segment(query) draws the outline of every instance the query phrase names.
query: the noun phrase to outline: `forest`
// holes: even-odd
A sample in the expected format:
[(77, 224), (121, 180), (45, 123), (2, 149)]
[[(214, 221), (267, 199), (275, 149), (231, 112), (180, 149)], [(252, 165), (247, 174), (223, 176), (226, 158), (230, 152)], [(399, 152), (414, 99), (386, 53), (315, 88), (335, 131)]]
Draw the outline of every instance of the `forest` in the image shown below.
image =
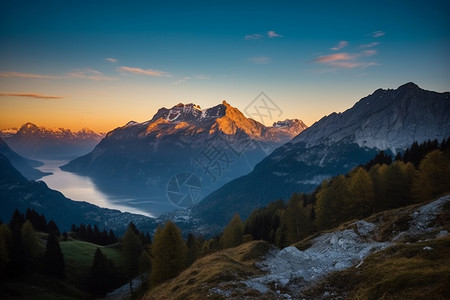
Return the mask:
[[(426, 202), (450, 191), (450, 138), (441, 142), (436, 140), (413, 144), (404, 152), (393, 157), (381, 151), (369, 162), (341, 175), (326, 180), (311, 194), (293, 194), (287, 202), (280, 200), (271, 203), (265, 207), (257, 209), (244, 221), (236, 214), (219, 236), (205, 238), (188, 233), (184, 238), (179, 228), (171, 221), (160, 225), (153, 234), (140, 232), (132, 222), (126, 232), (119, 238), (112, 231), (100, 230), (98, 226), (88, 224), (72, 225), (70, 232), (60, 232), (56, 223), (29, 209), (23, 213), (16, 210), (8, 223), (0, 224), (0, 273), (3, 297), (11, 296), (26, 297), (37, 293), (24, 287), (32, 284), (44, 286), (37, 294), (47, 299), (56, 299), (63, 295), (75, 298), (89, 298), (100, 297), (123, 285), (128, 283), (132, 289), (133, 297), (139, 298), (143, 293), (176, 276), (199, 258), (221, 250), (234, 247), (252, 240), (264, 240), (280, 248), (296, 243), (318, 232), (333, 228), (347, 221), (364, 218), (376, 213), (418, 203)], [(142, 285), (136, 289), (131, 283), (134, 278), (141, 278)]]

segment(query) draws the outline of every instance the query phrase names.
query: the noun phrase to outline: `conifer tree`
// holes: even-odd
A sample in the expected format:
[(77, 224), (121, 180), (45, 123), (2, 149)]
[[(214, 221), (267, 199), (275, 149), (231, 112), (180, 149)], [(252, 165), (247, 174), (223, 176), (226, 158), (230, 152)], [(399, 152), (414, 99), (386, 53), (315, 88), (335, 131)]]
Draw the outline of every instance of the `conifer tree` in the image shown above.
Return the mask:
[(60, 247), (58, 239), (53, 231), (49, 233), (47, 243), (45, 255), (45, 264), (48, 274), (52, 275), (56, 277), (63, 278), (65, 277), (65, 268), (64, 257)]
[(442, 194), (450, 191), (450, 151), (443, 152), (439, 150), (435, 150), (426, 155), (420, 165), (418, 173), (413, 185), (413, 190), (417, 201), (428, 201)]
[(241, 219), (238, 214), (235, 214), (233, 218), (224, 230), (222, 234), (221, 240), (221, 244), (224, 249), (229, 248), (235, 247), (241, 244), (242, 244), (242, 238), (244, 230), (244, 227)]
[(8, 262), (10, 261), (10, 257), (9, 252), (11, 248), (12, 236), (12, 234), (9, 228), (6, 224), (1, 224), (0, 227), (0, 278), (4, 276), (6, 274)]
[(152, 269), (150, 281), (151, 281), (151, 286), (153, 287), (160, 283), (177, 276), (184, 268), (186, 263), (186, 245), (183, 240), (179, 229), (173, 222), (169, 221), (163, 228), (159, 227), (155, 233), (152, 248)]
[(121, 245), (122, 249), (122, 253), (127, 267), (128, 277), (129, 275), (130, 280), (138, 273), (139, 267), (139, 259), (143, 246), (140, 237), (136, 232), (134, 225), (130, 225), (133, 223), (130, 223), (126, 232), (122, 237)]
[(347, 208), (351, 216), (350, 218), (356, 217), (361, 219), (369, 215), (374, 212), (375, 204), (375, 198), (373, 184), (371, 179), (369, 175), (365, 169), (361, 168), (357, 168), (351, 175), (348, 190), (349, 188), (349, 194), (350, 202)]
[(24, 245), (24, 259), (26, 260), (26, 264), (28, 269), (32, 269), (35, 264), (37, 259), (41, 256), (43, 248), (42, 249), (42, 244), (35, 231), (31, 223), (28, 219), (22, 226), (21, 232), (23, 247)]

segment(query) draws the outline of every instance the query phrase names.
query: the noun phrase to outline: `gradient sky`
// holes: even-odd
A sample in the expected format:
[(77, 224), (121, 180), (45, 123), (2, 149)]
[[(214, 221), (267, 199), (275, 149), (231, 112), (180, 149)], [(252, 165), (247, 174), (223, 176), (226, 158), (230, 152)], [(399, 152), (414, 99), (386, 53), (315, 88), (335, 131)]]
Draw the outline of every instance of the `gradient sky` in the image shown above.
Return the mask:
[(40, 1), (0, 0), (0, 129), (18, 127), (27, 121), (48, 127), (63, 127), (77, 130), (85, 127), (106, 132), (131, 120), (142, 122), (151, 118), (160, 107), (192, 102), (206, 108), (219, 104), (223, 99), (243, 111), (263, 90), (282, 111), (282, 115), (266, 121), (266, 125), (277, 119), (298, 118), (310, 125), (325, 115), (350, 108), (355, 102), (379, 88), (395, 88), (411, 80), (426, 90), (450, 91), (450, 5), (448, 1), (256, 1), (243, 3), (239, 1)]

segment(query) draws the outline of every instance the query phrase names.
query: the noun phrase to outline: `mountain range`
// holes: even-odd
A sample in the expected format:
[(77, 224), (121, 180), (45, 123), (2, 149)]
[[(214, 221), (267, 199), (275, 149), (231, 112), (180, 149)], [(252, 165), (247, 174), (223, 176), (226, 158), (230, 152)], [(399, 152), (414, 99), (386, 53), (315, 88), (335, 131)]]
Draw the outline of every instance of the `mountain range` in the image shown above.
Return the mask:
[(307, 129), (303, 131), (290, 142), (277, 149), (256, 165), (253, 171), (246, 175), (236, 179), (210, 194), (200, 203), (194, 206), (190, 216), (204, 224), (223, 226), (237, 213), (243, 218), (247, 217), (254, 208), (263, 206), (277, 199), (286, 199), (294, 193), (305, 192), (312, 192), (323, 180), (335, 175), (345, 173), (353, 168), (370, 160), (380, 150), (384, 150), (388, 153), (395, 153), (403, 150), (415, 141), (422, 142), (431, 139), (441, 140), (450, 137), (450, 92), (441, 93), (423, 90), (413, 83), (407, 83), (395, 89), (378, 89), (372, 94), (361, 99), (351, 108), (341, 113), (334, 113), (324, 117)]
[(253, 119), (247, 118), (237, 109), (225, 101), (211, 108), (203, 109), (194, 104), (179, 104), (169, 109), (162, 108), (148, 121), (141, 123), (131, 121), (124, 126), (115, 129), (108, 133), (92, 152), (73, 160), (60, 168), (64, 170), (89, 176), (105, 193), (151, 195), (151, 200), (141, 204), (141, 209), (167, 205), (166, 211), (189, 206), (200, 201), (206, 195), (233, 179), (249, 173), (258, 162), (278, 147), (289, 141), (307, 127), (301, 120), (288, 120), (276, 122), (273, 126), (267, 127)]
[(73, 132), (69, 129), (60, 128), (56, 129), (51, 129), (44, 127), (38, 126), (32, 123), (26, 123), (18, 129), (6, 129), (0, 130), (0, 135), (12, 149), (21, 155), (29, 158), (45, 160), (66, 159), (74, 158), (87, 153), (92, 150), (99, 141), (103, 138), (104, 134), (95, 132), (89, 129), (85, 128), (77, 132)]

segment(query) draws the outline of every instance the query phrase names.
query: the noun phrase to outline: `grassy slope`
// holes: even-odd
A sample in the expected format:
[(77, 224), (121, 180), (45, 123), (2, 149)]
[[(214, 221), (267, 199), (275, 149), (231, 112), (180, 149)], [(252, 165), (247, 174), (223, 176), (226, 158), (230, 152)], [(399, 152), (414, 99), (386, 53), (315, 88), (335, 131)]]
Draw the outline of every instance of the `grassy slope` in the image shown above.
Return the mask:
[[(173, 300), (180, 299), (205, 299), (208, 295), (208, 299), (221, 299), (230, 298), (234, 296), (242, 296), (247, 295), (245, 291), (240, 295), (221, 296), (217, 294), (210, 294), (209, 290), (214, 287), (218, 287), (223, 290), (226, 290), (233, 286), (233, 291), (237, 285), (243, 285), (237, 282), (251, 276), (262, 273), (254, 264), (272, 248), (268, 243), (260, 241), (253, 241), (234, 248), (220, 251), (197, 260), (192, 266), (183, 272), (176, 278), (163, 284), (148, 292), (142, 299), (159, 299), (157, 300), (169, 299)], [(247, 291), (247, 294), (257, 292), (255, 291)]]
[(86, 278), (90, 277), (90, 272), (95, 252), (97, 248), (100, 248), (103, 254), (107, 256), (107, 258), (112, 259), (115, 267), (119, 275), (124, 267), (124, 263), (117, 247), (105, 246), (99, 246), (95, 244), (83, 241), (73, 240), (73, 241), (60, 242), (60, 246), (63, 253), (66, 265), (66, 273), (68, 281), (78, 286), (87, 287)]
[(62, 280), (51, 277), (44, 274), (32, 274), (24, 278), (12, 280), (2, 280), (0, 287), (0, 299), (88, 299), (92, 297), (81, 290), (88, 290), (87, 277), (89, 277), (95, 251), (99, 247), (108, 258), (113, 260), (118, 274), (123, 270), (124, 264), (118, 248), (109, 246), (102, 246), (82, 241), (73, 240), (73, 241), (60, 242), (60, 246), (64, 256), (66, 267), (66, 279)]
[[(324, 279), (311, 289), (304, 291), (305, 299), (336, 299), (336, 296), (341, 296), (345, 299), (435, 299), (449, 299), (450, 291), (450, 234), (443, 238), (431, 239), (440, 231), (432, 231), (430, 235), (421, 237), (422, 241), (405, 239), (382, 251), (372, 254), (365, 259), (363, 264), (357, 268), (353, 267), (346, 270), (334, 273)], [(235, 248), (221, 251), (199, 259), (189, 268), (183, 272), (177, 277), (147, 292), (143, 299), (213, 299), (280, 299), (283, 298), (272, 291), (263, 295), (256, 291), (250, 289), (238, 281), (263, 273), (255, 265), (271, 247), (267, 242), (254, 241)], [(421, 204), (376, 214), (366, 220), (375, 223), (382, 222), (376, 240), (386, 241), (407, 228), (412, 214)], [(442, 226), (445, 230), (450, 231), (450, 203), (444, 207), (444, 212), (436, 220), (437, 225)], [(311, 245), (311, 240), (319, 233), (294, 245), (301, 250), (306, 249)], [(220, 295), (210, 291), (215, 288), (231, 293)], [(348, 228), (352, 222), (348, 222), (339, 226), (339, 230)], [(427, 246), (433, 249), (428, 250)]]

